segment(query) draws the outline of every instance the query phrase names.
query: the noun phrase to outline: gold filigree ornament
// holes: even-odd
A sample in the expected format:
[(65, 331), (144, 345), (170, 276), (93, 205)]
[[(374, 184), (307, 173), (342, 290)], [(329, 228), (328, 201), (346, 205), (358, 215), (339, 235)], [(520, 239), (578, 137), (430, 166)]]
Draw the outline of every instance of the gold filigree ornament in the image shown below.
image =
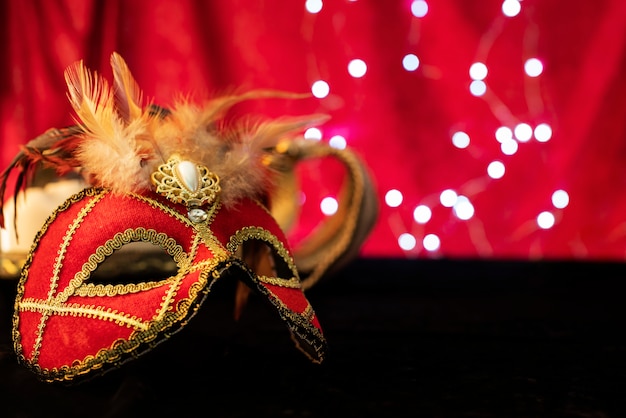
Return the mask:
[(168, 159), (167, 163), (160, 165), (151, 177), (153, 184), (157, 187), (155, 191), (174, 203), (183, 204), (187, 207), (188, 217), (192, 222), (197, 223), (205, 222), (208, 218), (208, 212), (203, 208), (216, 202), (220, 193), (219, 177), (206, 167), (181, 158), (177, 155), (173, 155)]

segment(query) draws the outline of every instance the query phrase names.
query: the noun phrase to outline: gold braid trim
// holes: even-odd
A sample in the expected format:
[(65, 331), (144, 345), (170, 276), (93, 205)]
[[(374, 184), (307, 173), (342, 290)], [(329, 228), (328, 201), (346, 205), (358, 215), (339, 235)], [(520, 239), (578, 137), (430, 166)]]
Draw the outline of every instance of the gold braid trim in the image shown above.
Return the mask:
[(293, 259), (288, 251), (283, 244), (277, 237), (267, 230), (261, 227), (248, 226), (237, 231), (231, 236), (229, 241), (226, 245), (226, 247), (231, 253), (235, 253), (242, 243), (248, 240), (253, 239), (262, 240), (272, 245), (272, 246), (280, 257), (284, 260), (293, 274), (294, 279), (298, 277), (297, 269)]
[(115, 251), (132, 242), (149, 242), (158, 246), (166, 251), (175, 261), (179, 269), (188, 264), (189, 260), (182, 247), (172, 238), (163, 233), (159, 233), (152, 229), (146, 229), (142, 227), (134, 229), (130, 228), (121, 233), (117, 233), (113, 238), (108, 240), (96, 249), (95, 253), (90, 256), (88, 262), (84, 264), (80, 272), (76, 273), (75, 279), (82, 283), (73, 290), (69, 287), (62, 292), (67, 295), (57, 297), (57, 301), (65, 301), (70, 295), (87, 296), (113, 296), (139, 292), (163, 285), (164, 281), (141, 283), (134, 283), (114, 285), (107, 285), (91, 283), (84, 283), (102, 262)]
[[(59, 274), (62, 263), (72, 238), (85, 217), (98, 202), (107, 194), (103, 192), (98, 194), (85, 205), (74, 220), (69, 226), (64, 237), (53, 267), (53, 274), (50, 280), (50, 287), (47, 298), (46, 304), (53, 305), (58, 304), (59, 298), (54, 297), (54, 291), (58, 288)], [(41, 316), (32, 353), (33, 361), (37, 362), (40, 353), (44, 331), (48, 320), (53, 311), (49, 310), (41, 311)], [(81, 283), (75, 278), (70, 281), (69, 288), (73, 289)]]
[(285, 279), (281, 278), (264, 276), (257, 276), (259, 281), (267, 284), (279, 286), (287, 288), (292, 288), (297, 289), (301, 288), (301, 283), (299, 277), (293, 277), (289, 279)]
[(47, 315), (54, 314), (53, 315), (93, 318), (113, 322), (118, 325), (123, 325), (129, 328), (139, 329), (144, 330), (148, 329), (148, 325), (142, 320), (134, 316), (122, 313), (112, 309), (93, 305), (84, 305), (76, 303), (65, 305), (41, 302), (38, 299), (28, 298), (23, 300), (20, 306), (22, 311), (36, 312)]

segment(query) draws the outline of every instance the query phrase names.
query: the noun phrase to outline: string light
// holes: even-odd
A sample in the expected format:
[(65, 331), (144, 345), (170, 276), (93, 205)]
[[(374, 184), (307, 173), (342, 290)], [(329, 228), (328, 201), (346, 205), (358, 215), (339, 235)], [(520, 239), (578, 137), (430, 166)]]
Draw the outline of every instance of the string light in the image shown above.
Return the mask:
[(320, 209), (323, 214), (327, 216), (329, 216), (333, 215), (337, 212), (338, 208), (338, 203), (336, 199), (332, 197), (326, 197), (324, 198), (323, 198), (320, 204)]
[(519, 143), (516, 141), (512, 139), (502, 140), (500, 147), (501, 151), (504, 155), (513, 155), (518, 151), (519, 147)]
[(345, 149), (347, 145), (347, 141), (346, 140), (343, 136), (339, 135), (334, 135), (336, 136), (331, 137), (329, 141), (329, 145), (334, 148), (337, 149)]
[(483, 80), (487, 77), (488, 71), (487, 67), (484, 63), (480, 62), (475, 62), (477, 63), (472, 64), (469, 71), (470, 78), (473, 80)]
[(452, 142), (454, 146), (460, 149), (463, 149), (470, 145), (470, 138), (468, 134), (462, 131), (456, 131), (452, 136)]
[(537, 217), (536, 221), (539, 228), (544, 229), (549, 229), (553, 227), (555, 223), (555, 217), (552, 213), (548, 211), (545, 211), (540, 213)]
[[(478, 46), (475, 60), (469, 64), (466, 92), (483, 100), (501, 125), (495, 129), (494, 135), (502, 155), (509, 157), (516, 155), (524, 144), (534, 139), (539, 143), (549, 142), (553, 137), (552, 126), (547, 122), (542, 122), (533, 127), (531, 118), (538, 114), (531, 109), (529, 113), (520, 117), (507, 107), (506, 98), (500, 98), (502, 74), (497, 74), (500, 69), (495, 60), (490, 60), (488, 68), (486, 59), (494, 40), (484, 37), (484, 43)], [(487, 176), (493, 180), (502, 179), (507, 171), (504, 161), (488, 156), (481, 138), (472, 131), (472, 125), (460, 121), (459, 126), (465, 126), (463, 130), (456, 129), (451, 131), (450, 139), (453, 146), (460, 150), (469, 150), (471, 156), (478, 159), (489, 158), (486, 170)], [(430, 228), (442, 228), (440, 224), (433, 222), (433, 207), (431, 203), (415, 205), (412, 214), (413, 225), (407, 224), (399, 227), (390, 220), (390, 226), (394, 229), (398, 247), (403, 251), (412, 252), (418, 247), (420, 235), (408, 228), (422, 229), (416, 226), (431, 223)], [(477, 216), (474, 201), (476, 191), (485, 191), (463, 186), (463, 191), (472, 190), (469, 194), (458, 194), (455, 186), (444, 189), (439, 195), (439, 203), (445, 208), (449, 208), (457, 221), (468, 221)], [(436, 66), (423, 63), (416, 53), (410, 52), (401, 57), (402, 68), (407, 72), (414, 72), (421, 68), (418, 79), (427, 81), (441, 76)], [(399, 189), (389, 189), (384, 195), (384, 202), (388, 208), (398, 208), (409, 204), (414, 196), (404, 196)], [(346, 67), (348, 75), (355, 79), (364, 78), (368, 73), (369, 67), (363, 58), (351, 58)], [(545, 64), (539, 58), (530, 56), (523, 63), (524, 75), (535, 79), (543, 74)], [(441, 250), (441, 230), (426, 234), (421, 238), (422, 248), (429, 253)], [(501, 13), (510, 19), (522, 13), (522, 3), (518, 0), (504, 0), (501, 4)], [(411, 0), (410, 11), (412, 17), (422, 19), (430, 14), (429, 5), (426, 0)], [(330, 95), (331, 87), (326, 80), (319, 79), (311, 85), (311, 91), (316, 98), (324, 98)], [(545, 210), (536, 217), (537, 229), (549, 229), (555, 225), (556, 219), (553, 213)], [(559, 189), (552, 194), (552, 204), (556, 210), (565, 209), (569, 204), (569, 196), (566, 191)], [(327, 217), (334, 214), (338, 207), (337, 201), (331, 196), (321, 199), (320, 208)], [(343, 135), (334, 135), (327, 142), (332, 147), (343, 150), (348, 144)], [(305, 0), (308, 13), (319, 13), (323, 8), (323, 1)], [(319, 141), (324, 137), (318, 128), (306, 129), (304, 138)], [(419, 38), (412, 32), (411, 36), (414, 41)], [(330, 99), (327, 103), (339, 103)], [(529, 121), (524, 121), (523, 117), (529, 117)], [(480, 181), (472, 184), (486, 184)], [(480, 225), (480, 221), (471, 225)]]
[(505, 16), (510, 17), (514, 17), (518, 15), (520, 13), (521, 9), (521, 5), (519, 0), (505, 0), (502, 5), (502, 12)]
[(525, 62), (524, 67), (525, 72), (528, 76), (532, 77), (536, 77), (540, 75), (543, 71), (543, 65), (541, 61), (539, 59), (535, 58), (530, 58)]
[(417, 243), (416, 237), (409, 233), (403, 233), (399, 236), (398, 241), (398, 243), (399, 247), (406, 251), (409, 251), (414, 249)]
[(559, 209), (563, 209), (569, 205), (569, 195), (565, 190), (559, 189), (554, 192), (551, 197), (552, 204), (553, 204), (555, 208)]
[(323, 2), (320, 0), (306, 0), (305, 4), (305, 8), (308, 12), (312, 14), (316, 14), (320, 12), (322, 10), (323, 6)]
[(457, 201), (458, 196), (456, 192), (454, 190), (450, 189), (445, 189), (447, 190), (442, 191), (440, 195), (440, 203), (445, 207), (452, 208)]
[(419, 205), (414, 209), (413, 216), (413, 217), (416, 223), (420, 224), (424, 224), (428, 222), (431, 218), (432, 217), (432, 213), (431, 209), (427, 206), (425, 205)]
[(330, 87), (328, 83), (323, 80), (319, 80), (314, 82), (312, 86), (311, 91), (314, 96), (318, 98), (323, 98), (327, 97), (330, 91)]
[(545, 123), (540, 123), (542, 124), (537, 125), (534, 130), (534, 135), (535, 139), (539, 142), (546, 142), (550, 140), (552, 136), (552, 129), (549, 124)]
[(390, 207), (396, 207), (400, 206), (403, 200), (403, 196), (401, 192), (400, 191), (396, 189), (392, 189), (387, 192), (385, 196), (385, 200), (386, 204)]
[(478, 97), (482, 96), (486, 93), (487, 87), (485, 82), (481, 80), (475, 80), (470, 83), (470, 87), (469, 88), (472, 95)]
[(441, 243), (440, 238), (435, 234), (430, 233), (432, 234), (427, 234), (423, 239), (423, 247), (428, 251), (433, 252), (439, 250)]
[(460, 195), (455, 203), (453, 207), (453, 212), (455, 216), (459, 219), (464, 220), (468, 220), (472, 218), (474, 214), (474, 207), (470, 201), (466, 196)]
[(500, 161), (493, 161), (488, 165), (487, 172), (490, 178), (495, 179), (499, 179), (503, 177), (505, 173), (505, 168), (504, 164)]
[(349, 62), (348, 67), (348, 71), (351, 76), (355, 78), (360, 78), (364, 76), (365, 75), (367, 71), (367, 66), (366, 64), (363, 60), (359, 59), (354, 59)]
[(428, 5), (426, 1), (424, 0), (414, 0), (411, 4), (411, 11), (414, 17), (421, 18), (425, 17), (428, 12)]
[(307, 128), (303, 135), (305, 139), (318, 141), (322, 139), (322, 133), (320, 129), (316, 127)]
[(515, 126), (514, 130), (514, 134), (516, 139), (521, 142), (526, 142), (530, 140), (533, 134), (533, 131), (530, 125), (526, 123), (520, 123)]
[(420, 64), (420, 61), (418, 57), (414, 54), (408, 54), (403, 57), (402, 64), (404, 69), (411, 72), (417, 70)]

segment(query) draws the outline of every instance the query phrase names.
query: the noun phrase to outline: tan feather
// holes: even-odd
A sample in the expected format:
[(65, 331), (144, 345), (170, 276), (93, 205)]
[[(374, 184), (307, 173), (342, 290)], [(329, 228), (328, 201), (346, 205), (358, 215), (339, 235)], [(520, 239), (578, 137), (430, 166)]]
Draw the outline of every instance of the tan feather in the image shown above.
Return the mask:
[(118, 118), (116, 117), (113, 99), (113, 93), (107, 81), (96, 74), (91, 72), (84, 66), (83, 61), (79, 62), (69, 67), (65, 72), (65, 77), (68, 87), (68, 95), (70, 102), (76, 113), (79, 119), (79, 123), (89, 132), (96, 137), (104, 138), (114, 136), (115, 124)]
[(127, 121), (138, 119), (143, 115), (143, 93), (133, 76), (128, 66), (123, 58), (114, 51), (110, 59), (114, 78), (115, 94), (117, 101), (117, 109), (121, 117)]

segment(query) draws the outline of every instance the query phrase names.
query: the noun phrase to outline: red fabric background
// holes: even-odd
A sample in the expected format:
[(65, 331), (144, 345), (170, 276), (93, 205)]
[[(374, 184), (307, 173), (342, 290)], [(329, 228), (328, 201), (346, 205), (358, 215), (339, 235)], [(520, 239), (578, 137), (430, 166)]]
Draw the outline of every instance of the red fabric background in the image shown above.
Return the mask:
[[(626, 2), (616, 1), (523, 0), (520, 15), (506, 18), (501, 12), (502, 0), (430, 0), (428, 14), (421, 18), (411, 15), (411, 0), (326, 0), (319, 14), (306, 12), (303, 0), (242, 1), (136, 0), (84, 1), (80, 0), (27, 1), (2, 2), (3, 65), (1, 72), (1, 159), (4, 167), (21, 144), (50, 127), (72, 123), (62, 71), (77, 59), (109, 76), (109, 57), (113, 50), (124, 56), (146, 95), (167, 106), (176, 92), (210, 94), (232, 88), (276, 88), (306, 93), (317, 78), (330, 82), (330, 96), (290, 104), (272, 101), (250, 109), (269, 114), (327, 112), (333, 117), (323, 128), (325, 139), (340, 133), (371, 168), (381, 202), (381, 217), (361, 253), (366, 256), (401, 257), (447, 257), (624, 259), (626, 255), (626, 134), (625, 130), (626, 110)], [(550, 123), (554, 133), (549, 143), (525, 142), (513, 156), (503, 155), (493, 134), (500, 125), (514, 126), (517, 122)], [(462, 222), (438, 202), (438, 194), (449, 187), (470, 198), (476, 212), (471, 219)], [(321, 179), (319, 172), (307, 180), (306, 224), (319, 215), (315, 194), (333, 190), (332, 179)], [(477, 60), (488, 64), (487, 95), (477, 98), (469, 94), (469, 66)], [(535, 79), (523, 75), (523, 62), (531, 56), (542, 59), (545, 71)], [(354, 57), (365, 60), (369, 69), (363, 78), (351, 78), (345, 67)], [(432, 206), (433, 218), (421, 226), (412, 219), (413, 209), (424, 202)], [(550, 195), (559, 187), (569, 192), (570, 206), (557, 210), (551, 206)], [(505, 162), (507, 172), (501, 180), (491, 180), (486, 174), (487, 165), (495, 159)], [(547, 209), (556, 215), (555, 227), (542, 231), (535, 222), (537, 215)], [(456, 149), (449, 138), (456, 129), (466, 131), (472, 140), (468, 148)], [(420, 242), (428, 232), (439, 235), (441, 248), (435, 252), (425, 251)], [(420, 58), (420, 67), (412, 73), (401, 68), (402, 56), (412, 52)], [(404, 198), (399, 207), (386, 207), (383, 197), (391, 189), (401, 190)], [(396, 240), (407, 231), (418, 240), (412, 250), (402, 250)]]

